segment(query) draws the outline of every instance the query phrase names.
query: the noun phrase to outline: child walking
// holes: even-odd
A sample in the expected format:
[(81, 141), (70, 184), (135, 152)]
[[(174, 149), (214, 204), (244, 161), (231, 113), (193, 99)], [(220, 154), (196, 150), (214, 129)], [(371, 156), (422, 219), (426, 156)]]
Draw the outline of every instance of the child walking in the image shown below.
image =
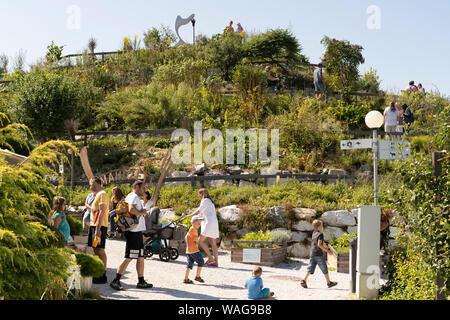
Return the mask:
[(272, 292), (267, 288), (263, 288), (263, 282), (261, 277), (262, 273), (262, 268), (258, 266), (254, 268), (252, 275), (245, 283), (245, 287), (248, 288), (248, 298), (251, 299), (263, 299), (265, 298), (274, 296), (274, 293)]
[(309, 276), (313, 274), (317, 265), (318, 265), (324, 275), (327, 282), (328, 289), (329, 288), (336, 286), (338, 282), (332, 282), (329, 277), (328, 270), (324, 253), (334, 254), (327, 246), (324, 240), (323, 231), (323, 222), (319, 220), (314, 220), (312, 224), (314, 229), (311, 246), (310, 253), (310, 260), (309, 264), (307, 268), (307, 273), (305, 277), (301, 282), (301, 286), (304, 288), (307, 288), (307, 284), (306, 282)]
[(188, 232), (185, 237), (185, 241), (187, 245), (187, 251), (186, 249), (188, 263), (185, 274), (184, 283), (188, 284), (192, 284), (193, 282), (189, 277), (190, 270), (192, 270), (195, 262), (197, 262), (197, 272), (196, 276), (195, 281), (202, 283), (205, 281), (200, 277), (202, 267), (205, 265), (203, 257), (200, 252), (198, 245), (199, 241), (198, 229), (201, 227), (201, 223), (204, 219), (199, 216), (194, 216), (191, 221), (192, 226)]

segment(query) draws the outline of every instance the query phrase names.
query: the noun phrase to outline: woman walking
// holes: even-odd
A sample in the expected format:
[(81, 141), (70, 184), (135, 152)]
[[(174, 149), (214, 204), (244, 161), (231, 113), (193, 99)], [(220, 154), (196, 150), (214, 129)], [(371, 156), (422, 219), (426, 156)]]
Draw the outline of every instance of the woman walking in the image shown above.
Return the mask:
[[(201, 203), (199, 207), (195, 212), (190, 215), (183, 215), (184, 217), (189, 218), (197, 215), (201, 215), (204, 219), (201, 224), (201, 232), (200, 236), (199, 243), (202, 249), (207, 253), (208, 259), (206, 265), (214, 267), (218, 267), (218, 250), (216, 241), (219, 237), (219, 227), (216, 212), (215, 206), (210, 197), (206, 189), (201, 189), (197, 192), (201, 200)], [(211, 245), (213, 251), (214, 257), (212, 257), (206, 242), (207, 239)]]

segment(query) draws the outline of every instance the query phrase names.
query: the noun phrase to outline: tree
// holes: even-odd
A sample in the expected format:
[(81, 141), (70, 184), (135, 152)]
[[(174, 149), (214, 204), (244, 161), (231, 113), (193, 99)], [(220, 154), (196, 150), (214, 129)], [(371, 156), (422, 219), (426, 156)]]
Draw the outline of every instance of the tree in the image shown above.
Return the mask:
[(174, 32), (170, 28), (166, 26), (162, 26), (158, 29), (154, 27), (146, 32), (144, 34), (144, 44), (146, 48), (151, 48), (156, 49), (162, 51), (169, 48), (174, 44), (176, 40), (176, 36)]
[(349, 93), (355, 89), (359, 78), (358, 66), (366, 61), (362, 55), (363, 46), (354, 45), (347, 41), (341, 41), (325, 36), (321, 42), (326, 48), (325, 58), (326, 62), (326, 78), (331, 88), (341, 93), (347, 101), (349, 98)]
[(370, 70), (364, 74), (360, 80), (360, 88), (369, 93), (378, 94), (380, 91), (380, 79), (377, 73), (377, 69), (370, 68)]
[(2, 78), (3, 74), (7, 73), (8, 71), (9, 58), (5, 54), (1, 54), (3, 55), (0, 55), (0, 79)]
[(302, 61), (307, 60), (301, 53), (302, 48), (295, 36), (288, 30), (278, 29), (270, 30), (264, 33), (259, 34), (253, 37), (244, 45), (245, 55), (250, 58), (264, 60), (268, 60), (272, 62), (275, 60)]
[(231, 80), (231, 75), (234, 69), (244, 56), (243, 43), (244, 39), (242, 35), (235, 33), (226, 33), (222, 34), (215, 34), (206, 46), (206, 57), (211, 65), (219, 69), (220, 73), (224, 80), (229, 81)]
[(46, 59), (48, 63), (53, 63), (58, 61), (61, 60), (62, 56), (62, 53), (64, 46), (58, 46), (54, 44), (54, 41), (52, 41), (52, 42), (47, 48), (47, 50)]
[[(404, 223), (398, 223), (400, 234), (397, 240), (403, 249), (399, 255), (394, 255), (395, 273), (391, 276), (396, 280), (393, 284), (393, 291), (403, 299), (415, 299), (419, 298), (434, 299), (434, 278), (444, 279), (443, 290), (448, 299), (450, 295), (450, 205), (449, 197), (450, 191), (449, 177), (450, 171), (450, 160), (442, 161), (442, 172), (440, 176), (434, 176), (432, 158), (430, 154), (413, 154), (411, 161), (404, 161), (398, 167), (398, 177), (401, 182), (401, 187), (391, 192), (391, 202), (399, 216), (404, 219)], [(449, 113), (450, 109), (448, 105), (442, 114), (442, 121), (438, 129), (438, 133), (433, 136), (433, 146), (440, 150), (449, 147), (448, 138), (450, 123)], [(428, 270), (428, 272), (416, 272), (419, 270)], [(426, 283), (426, 287), (422, 286)]]
[(19, 122), (28, 126), (37, 140), (44, 141), (49, 138), (66, 135), (65, 120), (72, 120), (82, 118), (90, 113), (85, 111), (89, 103), (93, 90), (86, 82), (57, 71), (36, 68), (29, 74), (24, 74), (18, 75), (14, 85), (14, 111)]

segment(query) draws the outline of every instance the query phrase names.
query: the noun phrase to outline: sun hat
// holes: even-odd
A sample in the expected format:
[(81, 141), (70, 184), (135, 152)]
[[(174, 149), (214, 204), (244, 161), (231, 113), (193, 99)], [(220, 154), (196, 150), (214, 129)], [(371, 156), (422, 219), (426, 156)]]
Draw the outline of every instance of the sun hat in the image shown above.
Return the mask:
[(204, 220), (204, 218), (199, 216), (194, 216), (191, 221), (191, 222), (200, 221)]

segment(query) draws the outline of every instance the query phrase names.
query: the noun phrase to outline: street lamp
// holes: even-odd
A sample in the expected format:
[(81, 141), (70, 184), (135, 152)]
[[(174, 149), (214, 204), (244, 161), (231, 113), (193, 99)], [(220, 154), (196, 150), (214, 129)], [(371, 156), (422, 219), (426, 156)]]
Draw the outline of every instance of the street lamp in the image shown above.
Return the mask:
[(384, 121), (384, 116), (378, 111), (371, 111), (366, 115), (365, 122), (368, 127), (373, 130), (373, 141), (374, 165), (374, 205), (378, 207), (378, 155), (379, 151), (378, 142), (378, 134), (377, 130), (383, 125)]

